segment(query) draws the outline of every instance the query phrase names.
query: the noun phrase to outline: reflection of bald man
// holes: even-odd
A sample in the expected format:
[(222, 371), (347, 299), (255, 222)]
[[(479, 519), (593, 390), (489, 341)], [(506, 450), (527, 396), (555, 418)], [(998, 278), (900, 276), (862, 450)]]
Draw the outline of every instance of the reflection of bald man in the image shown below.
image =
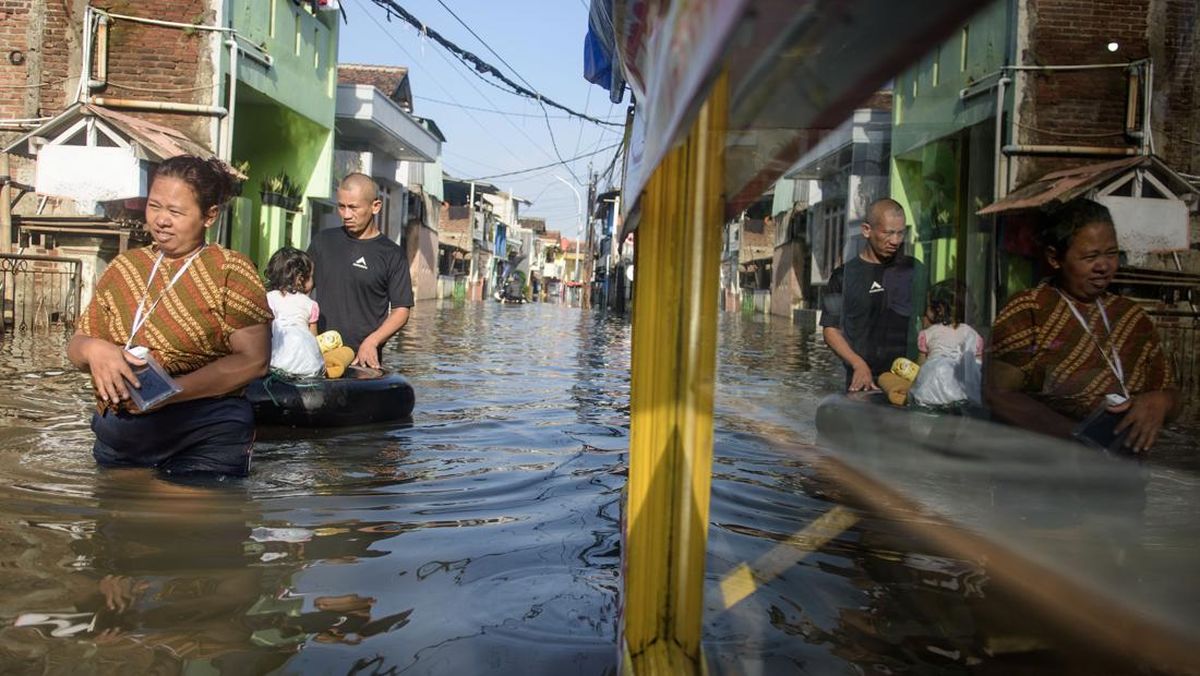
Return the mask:
[(848, 391), (878, 390), (876, 382), (880, 374), (887, 373), (894, 358), (907, 356), (912, 318), (920, 313), (913, 308), (923, 304), (924, 271), (916, 260), (902, 253), (907, 231), (905, 211), (899, 203), (889, 198), (882, 198), (870, 203), (862, 228), (862, 235), (866, 244), (861, 253), (834, 270), (822, 295), (821, 326), (824, 340), (843, 361), (846, 369)]
[(382, 207), (375, 181), (362, 173), (353, 173), (342, 179), (337, 191), (338, 212), (343, 224), (343, 228), (322, 230), (314, 236), (308, 252), (314, 259), (314, 298), (320, 306), (319, 331), (334, 329), (341, 333), (344, 342), (358, 353), (353, 363), (379, 368), (382, 346), (407, 323), (413, 298), (407, 258), (403, 247), (387, 238), (380, 230), (376, 218)]

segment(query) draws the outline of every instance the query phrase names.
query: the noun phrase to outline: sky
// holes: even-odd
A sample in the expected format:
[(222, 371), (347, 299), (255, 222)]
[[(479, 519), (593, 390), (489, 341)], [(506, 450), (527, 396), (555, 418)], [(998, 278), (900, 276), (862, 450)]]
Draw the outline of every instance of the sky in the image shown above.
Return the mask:
[[(505, 92), (483, 80), (438, 44), (397, 17), (388, 22), (386, 11), (371, 0), (341, 0), (348, 19), (340, 28), (339, 63), (408, 66), (415, 115), (434, 119), (448, 140), (442, 146), (443, 169), (454, 178), (477, 178), (545, 165), (596, 151), (621, 141), (620, 127), (601, 127), (549, 107), (549, 122), (536, 101)], [(574, 110), (617, 123), (623, 121), (627, 103), (610, 104), (607, 91), (583, 80), (583, 42), (587, 29), (587, 0), (395, 0), (399, 5), (451, 41), (501, 70), (510, 78)], [(589, 161), (596, 173), (604, 172), (618, 149), (614, 148), (558, 166), (516, 176), (491, 179), (486, 181), (534, 203), (523, 208), (521, 216), (545, 217), (549, 228), (576, 237), (578, 208), (575, 194), (555, 176), (573, 184), (586, 201)], [(504, 60), (499, 59), (448, 12), (447, 6)]]

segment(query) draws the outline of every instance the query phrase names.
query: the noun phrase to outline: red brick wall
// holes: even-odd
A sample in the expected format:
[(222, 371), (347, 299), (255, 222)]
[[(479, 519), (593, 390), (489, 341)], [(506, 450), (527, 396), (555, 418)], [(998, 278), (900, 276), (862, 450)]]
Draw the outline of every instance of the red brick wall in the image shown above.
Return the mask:
[(10, 52), (17, 50), (23, 54), (27, 48), (26, 29), (26, 3), (13, 0), (0, 1), (0, 118), (8, 119), (25, 117), (24, 102), (26, 75), (23, 68), (13, 67), (8, 62)]
[(1163, 20), (1156, 23), (1162, 32), (1161, 40), (1153, 27), (1151, 44), (1155, 61), (1155, 112), (1153, 116), (1156, 149), (1172, 167), (1189, 174), (1200, 175), (1200, 83), (1194, 69), (1200, 66), (1200, 4), (1193, 0), (1164, 0)]
[[(77, 86), (82, 43), (83, 0), (0, 0), (0, 87), (41, 85), (35, 109), (24, 100), (27, 89), (0, 89), (0, 118), (15, 118), (56, 115), (72, 100)], [(114, 20), (109, 29), (108, 50), (109, 86), (92, 93), (110, 97), (212, 104), (211, 34)], [(216, 0), (93, 0), (92, 5), (123, 14), (190, 23), (211, 23), (216, 15), (210, 8)], [(211, 119), (192, 116), (133, 113), (182, 130), (208, 146)], [(35, 45), (30, 41), (30, 20), (39, 12), (44, 25)], [(26, 63), (15, 65), (9, 62), (9, 52), (19, 50), (27, 55)], [(35, 70), (38, 49), (41, 63), (40, 73)]]
[[(1178, 139), (1193, 139), (1200, 128), (1195, 76), (1190, 69), (1195, 60), (1198, 10), (1196, 0), (1023, 0), (1030, 20), (1027, 47), (1019, 62), (1026, 65), (1057, 65), (1125, 62), (1148, 57), (1154, 58), (1154, 104), (1155, 148), (1175, 169), (1196, 174), (1194, 147)], [(1018, 110), (1018, 138), (1022, 144), (1118, 147), (1136, 147), (1137, 141), (1124, 135), (1128, 76), (1123, 68), (1085, 71), (1031, 72), (1022, 74), (1026, 95)], [(1056, 169), (1080, 164), (1080, 158), (1026, 157), (1017, 160), (1017, 186)], [(1120, 45), (1114, 54), (1105, 47), (1112, 40)]]

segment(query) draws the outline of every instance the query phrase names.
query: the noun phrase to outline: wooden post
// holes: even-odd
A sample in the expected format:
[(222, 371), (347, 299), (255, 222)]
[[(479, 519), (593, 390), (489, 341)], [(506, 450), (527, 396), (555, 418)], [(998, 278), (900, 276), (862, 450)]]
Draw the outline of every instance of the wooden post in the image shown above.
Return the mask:
[(638, 281), (634, 306), (631, 381), (631, 434), (625, 540), (625, 609), (623, 617), (623, 662), (627, 674), (702, 674), (705, 670), (701, 648), (705, 559), (712, 465), (713, 414), (724, 167), (724, 137), (727, 124), (728, 77), (721, 75), (684, 143), (669, 153), (655, 171), (643, 195), (643, 210), (635, 252)]
[(3, 184), (0, 188), (0, 252), (6, 253), (11, 251), (12, 234), (12, 218), (11, 207), (12, 197), (10, 167), (10, 156), (6, 153), (0, 153), (0, 174), (3, 178)]

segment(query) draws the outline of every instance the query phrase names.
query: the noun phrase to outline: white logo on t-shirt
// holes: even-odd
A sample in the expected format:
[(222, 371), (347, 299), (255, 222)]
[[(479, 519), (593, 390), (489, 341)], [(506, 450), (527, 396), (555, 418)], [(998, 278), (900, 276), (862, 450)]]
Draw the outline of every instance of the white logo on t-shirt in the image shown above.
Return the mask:
[(365, 257), (360, 256), (353, 264), (354, 267), (360, 268), (365, 270), (368, 269), (365, 259)]
[(878, 281), (873, 281), (871, 286), (869, 289), (869, 293), (873, 293), (884, 292), (885, 288), (881, 285), (880, 285)]

